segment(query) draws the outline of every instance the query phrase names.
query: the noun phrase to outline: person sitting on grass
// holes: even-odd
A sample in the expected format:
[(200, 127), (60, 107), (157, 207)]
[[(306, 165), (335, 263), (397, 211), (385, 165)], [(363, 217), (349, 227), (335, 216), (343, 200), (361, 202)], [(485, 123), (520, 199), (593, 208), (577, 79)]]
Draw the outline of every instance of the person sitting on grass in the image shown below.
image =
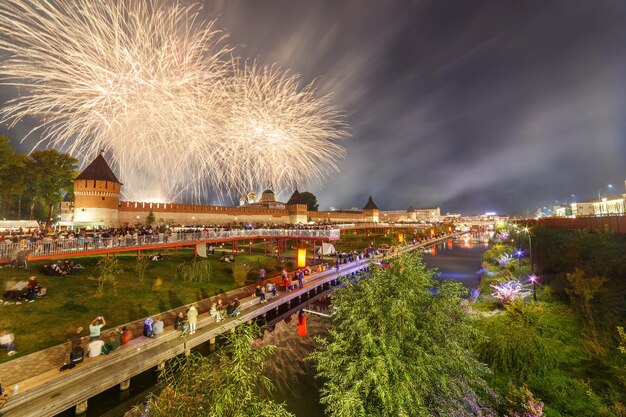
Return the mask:
[(0, 332), (0, 347), (1, 349), (5, 349), (7, 352), (8, 356), (12, 356), (16, 354), (17, 352), (15, 348), (14, 339), (14, 335), (5, 331), (1, 331), (3, 332)]

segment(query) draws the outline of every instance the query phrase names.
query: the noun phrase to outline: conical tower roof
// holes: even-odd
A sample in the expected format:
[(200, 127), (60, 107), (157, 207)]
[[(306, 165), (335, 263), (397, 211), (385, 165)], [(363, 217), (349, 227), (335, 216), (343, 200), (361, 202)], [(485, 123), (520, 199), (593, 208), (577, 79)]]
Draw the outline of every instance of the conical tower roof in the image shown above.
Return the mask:
[(306, 201), (303, 200), (298, 190), (296, 189), (290, 198), (287, 203), (287, 205), (300, 204), (307, 204)]
[(370, 194), (368, 201), (364, 207), (363, 209), (366, 210), (378, 209), (378, 208), (375, 203), (374, 203), (371, 195)]
[(111, 182), (120, 183), (104, 158), (102, 154), (101, 154), (84, 169), (76, 179), (77, 180), (94, 180), (107, 181)]

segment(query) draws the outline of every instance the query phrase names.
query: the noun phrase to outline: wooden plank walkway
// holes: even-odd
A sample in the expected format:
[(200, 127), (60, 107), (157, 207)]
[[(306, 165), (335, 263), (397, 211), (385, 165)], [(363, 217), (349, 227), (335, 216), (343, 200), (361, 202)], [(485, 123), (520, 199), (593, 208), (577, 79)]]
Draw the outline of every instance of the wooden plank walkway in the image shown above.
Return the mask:
[[(186, 342), (180, 338), (180, 332), (168, 327), (163, 335), (153, 339), (142, 337), (132, 339), (130, 343), (109, 354), (93, 358), (85, 358), (84, 362), (73, 369), (61, 373), (57, 370), (61, 363), (51, 369), (18, 382), (20, 388), (17, 394), (11, 396), (0, 412), (1, 417), (51, 417), (87, 400), (96, 395), (162, 363), (166, 360), (184, 353), (185, 349), (190, 349), (213, 339), (239, 326), (295, 300), (299, 305), (302, 296), (313, 297), (318, 293), (327, 292), (340, 276), (356, 272), (369, 266), (371, 259), (340, 265), (339, 273), (335, 268), (306, 277), (304, 288), (280, 293), (275, 297), (269, 298), (267, 303), (261, 304), (259, 298), (250, 298), (242, 300), (242, 314), (236, 318), (230, 318), (218, 323), (206, 313), (200, 315), (196, 333), (188, 336)], [(406, 248), (413, 250), (433, 245), (451, 236), (447, 236)], [(10, 361), (0, 366), (0, 373), (13, 362)], [(12, 386), (6, 386), (7, 391), (11, 391)], [(65, 348), (66, 356), (69, 349)], [(28, 359), (29, 355), (21, 359)]]

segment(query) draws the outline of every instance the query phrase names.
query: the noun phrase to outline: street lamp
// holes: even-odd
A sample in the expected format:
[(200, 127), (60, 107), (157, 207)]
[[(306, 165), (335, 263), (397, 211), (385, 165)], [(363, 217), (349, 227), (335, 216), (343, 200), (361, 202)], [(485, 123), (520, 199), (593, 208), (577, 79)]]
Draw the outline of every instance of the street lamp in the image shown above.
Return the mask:
[(531, 272), (534, 276), (534, 265), (532, 251), (532, 243), (530, 230), (528, 227), (524, 227), (522, 230), (528, 235), (529, 247), (529, 255), (531, 266)]
[(533, 298), (535, 302), (537, 301), (536, 288), (536, 283), (538, 279), (538, 278), (534, 273), (528, 277), (532, 283), (533, 287)]
[(518, 257), (518, 266), (521, 267), (521, 258), (523, 257), (524, 253), (522, 249), (520, 248), (515, 252), (515, 256)]

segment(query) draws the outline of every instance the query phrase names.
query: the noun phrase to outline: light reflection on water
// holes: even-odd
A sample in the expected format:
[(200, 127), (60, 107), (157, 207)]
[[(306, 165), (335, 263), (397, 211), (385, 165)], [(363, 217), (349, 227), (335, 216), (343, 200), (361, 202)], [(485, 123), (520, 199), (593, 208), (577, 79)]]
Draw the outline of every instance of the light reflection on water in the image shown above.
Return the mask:
[(476, 273), (481, 267), (481, 256), (488, 246), (489, 234), (478, 234), (472, 235), (468, 234), (461, 237), (457, 240), (449, 239), (441, 243), (430, 249), (424, 250), (424, 261), (429, 267), (438, 269), (440, 279), (454, 279), (459, 281), (465, 286), (469, 288), (478, 287), (480, 275)]
[(313, 362), (304, 359), (316, 348), (315, 336), (327, 336), (327, 332), (331, 319), (307, 313), (307, 336), (299, 338), (297, 330), (297, 315), (293, 316), (291, 322), (287, 324), (284, 320), (277, 324), (273, 332), (267, 333), (259, 345), (268, 344), (276, 346), (276, 351), (269, 361), (266, 374), (274, 383), (276, 388), (272, 395), (277, 402), (286, 402), (288, 409), (298, 417), (323, 417), (324, 409), (319, 403), (319, 389), (322, 383), (314, 377), (315, 371)]

